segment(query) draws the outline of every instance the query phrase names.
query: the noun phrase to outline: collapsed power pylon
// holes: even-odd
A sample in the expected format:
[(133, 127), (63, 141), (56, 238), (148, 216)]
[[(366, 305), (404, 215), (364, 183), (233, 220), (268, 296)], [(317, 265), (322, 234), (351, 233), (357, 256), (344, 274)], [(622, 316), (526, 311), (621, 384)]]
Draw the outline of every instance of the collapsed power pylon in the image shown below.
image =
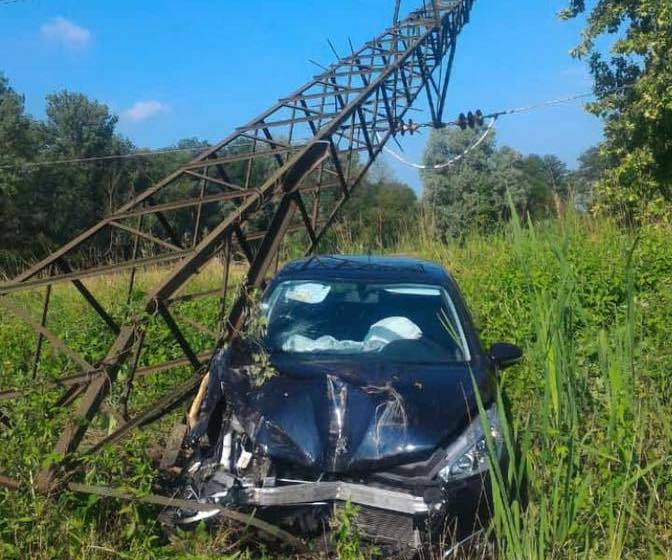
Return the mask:
[[(420, 95), (426, 96), (433, 123), (441, 123), (458, 35), (467, 21), (474, 0), (431, 1), (401, 20), (357, 51), (341, 59), (311, 81), (166, 178), (152, 186), (45, 259), (0, 286), (0, 307), (33, 328), (37, 337), (31, 373), (44, 390), (63, 391), (57, 405), (75, 407), (55, 445), (54, 453), (67, 459), (80, 447), (89, 426), (123, 371), (126, 400), (132, 384), (143, 377), (176, 368), (190, 368), (192, 376), (147, 407), (128, 416), (124, 399), (121, 424), (115, 431), (78, 452), (91, 453), (119, 441), (132, 430), (155, 421), (185, 401), (196, 390), (212, 350), (240, 327), (245, 312), (245, 297), (235, 294), (231, 270), (234, 253), (244, 256), (247, 267), (243, 282), (246, 287), (262, 287), (287, 236), (303, 240), (306, 255), (314, 252), (353, 191), (390, 138), (403, 131), (404, 117)], [(106, 353), (95, 360), (85, 359), (49, 329), (49, 309), (53, 285), (72, 283), (90, 309), (99, 317), (113, 340)], [(166, 271), (148, 286), (141, 313), (124, 317), (114, 316), (84, 283), (95, 276), (124, 272), (129, 278), (128, 295), (133, 295), (140, 273), (159, 266)], [(180, 302), (212, 297), (221, 306), (221, 327), (218, 332), (178, 317), (173, 308)], [(224, 263), (220, 288), (190, 293), (187, 288), (213, 258)], [(44, 379), (39, 368), (47, 344), (67, 360), (69, 374), (59, 379)], [(157, 343), (179, 349), (182, 356), (162, 362), (144, 365), (143, 351)], [(40, 317), (36, 318), (17, 299), (18, 292), (35, 292), (44, 290)], [(103, 264), (92, 266), (77, 257), (103, 242), (111, 248)], [(159, 316), (170, 332), (169, 340), (152, 341), (147, 326)], [(36, 482), (46, 492), (58, 481), (56, 465), (45, 466)], [(186, 333), (194, 328), (211, 336), (210, 348), (202, 352), (195, 348)], [(20, 398), (23, 391), (19, 388), (0, 391), (0, 403)], [(16, 480), (0, 475), (0, 486), (17, 487)]]

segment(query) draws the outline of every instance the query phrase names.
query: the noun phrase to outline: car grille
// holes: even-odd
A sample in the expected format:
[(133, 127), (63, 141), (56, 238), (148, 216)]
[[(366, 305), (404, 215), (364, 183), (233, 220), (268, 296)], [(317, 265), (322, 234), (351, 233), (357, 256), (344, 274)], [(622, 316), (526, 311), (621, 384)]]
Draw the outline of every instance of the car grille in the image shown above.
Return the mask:
[(414, 528), (413, 518), (409, 515), (403, 515), (379, 509), (367, 507), (360, 507), (355, 522), (362, 535), (370, 539), (375, 543), (391, 545), (396, 545), (400, 548), (404, 548), (408, 547), (415, 548), (419, 546), (417, 534)]

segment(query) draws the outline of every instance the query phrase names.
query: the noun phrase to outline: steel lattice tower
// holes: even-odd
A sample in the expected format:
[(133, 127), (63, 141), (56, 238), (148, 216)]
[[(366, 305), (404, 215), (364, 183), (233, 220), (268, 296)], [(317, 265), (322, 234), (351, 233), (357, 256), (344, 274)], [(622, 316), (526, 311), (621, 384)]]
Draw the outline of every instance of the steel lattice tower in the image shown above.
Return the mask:
[[(262, 287), (288, 234), (303, 240), (306, 255), (315, 252), (328, 229), (388, 140), (400, 132), (400, 124), (419, 96), (425, 96), (435, 124), (441, 122), (458, 35), (468, 20), (473, 0), (434, 1), (428, 3), (331, 67), (169, 176), (152, 186), (42, 261), (0, 287), (0, 307), (28, 324), (37, 333), (33, 373), (45, 390), (64, 391), (57, 404), (74, 408), (59, 437), (54, 451), (65, 458), (78, 449), (91, 422), (122, 371), (129, 392), (132, 382), (148, 375), (179, 367), (191, 369), (191, 377), (149, 406), (130, 416), (124, 415), (119, 429), (79, 453), (92, 453), (168, 413), (195, 392), (212, 349), (241, 324), (246, 301), (233, 293), (237, 283), (232, 278), (232, 254), (244, 254), (247, 266), (243, 282), (247, 287)], [(95, 360), (85, 359), (47, 327), (52, 286), (70, 282), (104, 324), (112, 340), (106, 353)], [(159, 265), (167, 270), (149, 287), (140, 313), (123, 317), (113, 316), (85, 284), (91, 277), (122, 272), (128, 274), (130, 295), (141, 272)], [(181, 302), (209, 298), (222, 309), (220, 332), (178, 317), (174, 310)], [(198, 292), (186, 289), (213, 258), (224, 262), (221, 288)], [(39, 374), (45, 344), (68, 361), (67, 376), (46, 381)], [(101, 240), (119, 249), (102, 265), (82, 266), (76, 257)], [(143, 366), (143, 350), (158, 343), (180, 349), (182, 357)], [(17, 300), (18, 292), (33, 292), (44, 290), (41, 316), (35, 319)], [(151, 341), (146, 326), (158, 316), (168, 328), (170, 340)], [(195, 329), (211, 338), (210, 348), (199, 352), (189, 340), (187, 331)], [(57, 469), (52, 465), (41, 472), (37, 482), (44, 491), (53, 486)], [(0, 391), (0, 401), (10, 401), (23, 395), (21, 389)], [(177, 236), (177, 224), (186, 225), (187, 236)], [(14, 485), (14, 481), (0, 476), (0, 484)]]

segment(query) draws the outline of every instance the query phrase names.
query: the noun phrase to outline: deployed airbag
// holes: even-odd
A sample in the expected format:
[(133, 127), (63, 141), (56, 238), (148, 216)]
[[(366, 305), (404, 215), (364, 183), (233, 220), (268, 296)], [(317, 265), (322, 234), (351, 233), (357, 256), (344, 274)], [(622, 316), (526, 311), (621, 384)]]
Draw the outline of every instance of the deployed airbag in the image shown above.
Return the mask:
[(314, 339), (298, 334), (291, 335), (282, 345), (283, 351), (294, 353), (317, 352), (336, 352), (353, 353), (379, 351), (392, 342), (398, 340), (418, 340), (422, 335), (422, 331), (415, 323), (404, 317), (388, 317), (377, 322), (370, 327), (363, 341), (343, 340), (338, 340), (332, 336), (326, 335)]

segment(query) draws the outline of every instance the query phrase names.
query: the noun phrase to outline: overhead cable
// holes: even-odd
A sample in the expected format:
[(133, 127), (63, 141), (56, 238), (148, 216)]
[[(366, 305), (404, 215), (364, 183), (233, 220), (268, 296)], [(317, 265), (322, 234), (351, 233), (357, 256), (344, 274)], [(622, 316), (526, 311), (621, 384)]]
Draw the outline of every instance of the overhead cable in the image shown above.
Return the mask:
[(27, 168), (32, 168), (70, 164), (87, 163), (112, 160), (129, 159), (158, 156), (164, 154), (186, 152), (199, 152), (205, 150), (207, 146), (183, 148), (173, 148), (141, 151), (124, 154), (97, 156), (46, 161), (28, 162), (20, 164), (0, 166), (0, 169)]
[[(399, 154), (390, 148), (386, 146), (383, 147), (384, 151), (405, 165), (421, 170), (435, 170), (433, 171), (444, 169), (455, 164), (465, 157), (469, 153), (475, 149), (483, 143), (493, 128), (498, 117), (492, 117), (488, 125), (478, 139), (465, 150), (461, 153), (447, 161), (440, 164), (430, 165), (419, 164), (408, 161)], [(380, 138), (377, 132), (375, 133), (380, 143)]]
[[(490, 122), (478, 139), (464, 151), (443, 163), (432, 165), (428, 165), (411, 162), (395, 151), (387, 146), (383, 147), (384, 151), (400, 162), (405, 165), (419, 170), (438, 171), (449, 167), (457, 163), (461, 160), (469, 153), (475, 149), (483, 143), (493, 128), (496, 121), (499, 117), (510, 115), (523, 113), (567, 103), (594, 96), (595, 92), (586, 92), (570, 96), (554, 99), (531, 105), (525, 106), (499, 111), (486, 115), (482, 115), (483, 120), (489, 118)], [(633, 87), (633, 84), (628, 84), (603, 92), (604, 96)], [(444, 123), (444, 125), (455, 125), (464, 128), (462, 121), (464, 117), (462, 113), (456, 122)], [(434, 126), (431, 124), (421, 124), (413, 123), (410, 130), (417, 130), (420, 128)], [(376, 132), (379, 142), (381, 142), (377, 132)]]

